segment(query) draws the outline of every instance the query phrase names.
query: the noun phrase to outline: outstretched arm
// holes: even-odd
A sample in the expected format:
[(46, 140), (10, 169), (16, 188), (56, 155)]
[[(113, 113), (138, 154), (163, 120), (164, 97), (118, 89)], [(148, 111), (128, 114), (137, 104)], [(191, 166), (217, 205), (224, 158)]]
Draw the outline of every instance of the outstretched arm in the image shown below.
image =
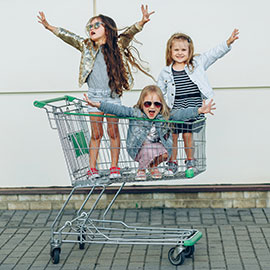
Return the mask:
[(211, 113), (209, 114), (214, 115), (212, 111), (216, 109), (215, 105), (216, 105), (213, 101), (213, 100), (212, 98), (208, 104), (207, 105), (205, 100), (203, 100), (203, 102), (202, 107), (198, 108), (198, 114), (204, 114)]
[(230, 46), (235, 40), (239, 38), (239, 31), (238, 29), (234, 29), (234, 30), (229, 38), (230, 39), (225, 40), (220, 44), (204, 53), (200, 55), (198, 59), (200, 59), (201, 62), (204, 67), (205, 71), (206, 70), (214, 63), (220, 58), (222, 57), (231, 50), (231, 46)]
[(150, 16), (155, 12), (153, 11), (149, 13), (148, 11), (148, 7), (146, 4), (145, 8), (142, 4), (141, 8), (142, 14), (142, 20), (134, 24), (122, 33), (119, 37), (120, 37), (119, 42), (123, 48), (129, 47), (128, 46), (129, 44), (133, 38), (137, 33), (141, 31), (145, 23), (148, 23), (146, 22), (150, 21)]
[(98, 108), (98, 109), (106, 114), (110, 114), (115, 115), (119, 117), (138, 117), (138, 115), (136, 115), (136, 111), (134, 108), (121, 105), (113, 104), (105, 102), (94, 102), (89, 99), (87, 95), (88, 94), (84, 94), (84, 99), (87, 103), (90, 106)]
[(83, 50), (83, 44), (84, 38), (81, 37), (67, 30), (50, 25), (46, 19), (44, 12), (40, 11), (38, 17), (37, 15), (38, 21), (41, 24), (47, 29), (63, 40), (65, 42), (72, 46), (81, 51)]
[(38, 21), (38, 22), (42, 24), (45, 28), (46, 29), (54, 33), (57, 31), (57, 27), (50, 25), (46, 19), (44, 12), (40, 11), (38, 17), (37, 15)]
[(239, 39), (239, 31), (238, 29), (234, 29), (231, 35), (227, 41), (228, 48), (231, 44), (233, 44), (234, 41), (238, 39)]
[(144, 25), (144, 24), (150, 21), (150, 16), (156, 11), (148, 12), (148, 5), (145, 5), (145, 8), (144, 5), (141, 5), (142, 17), (141, 21), (138, 22), (138, 23), (142, 28)]

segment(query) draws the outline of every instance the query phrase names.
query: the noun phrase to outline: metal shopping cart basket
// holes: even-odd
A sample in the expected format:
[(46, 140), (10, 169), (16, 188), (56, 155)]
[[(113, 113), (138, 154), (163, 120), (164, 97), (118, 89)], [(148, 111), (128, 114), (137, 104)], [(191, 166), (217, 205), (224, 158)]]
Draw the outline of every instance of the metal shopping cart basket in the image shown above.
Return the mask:
[[(119, 118), (118, 127), (120, 138), (120, 151), (118, 164), (121, 169), (121, 177), (109, 179), (111, 159), (110, 161), (110, 140), (107, 134), (107, 123), (103, 124), (104, 131), (100, 146), (97, 164), (100, 177), (93, 179), (89, 175), (89, 142), (91, 137), (90, 130), (90, 118), (84, 100), (69, 96), (63, 97), (34, 102), (34, 106), (45, 109), (49, 120), (50, 126), (58, 131), (72, 185), (72, 189), (67, 199), (58, 213), (51, 226), (51, 248), (50, 255), (54, 264), (59, 263), (62, 243), (78, 243), (80, 249), (84, 249), (86, 243), (142, 245), (168, 245), (173, 246), (168, 253), (169, 261), (174, 265), (181, 265), (187, 257), (192, 256), (195, 250), (194, 245), (202, 236), (201, 232), (195, 229), (148, 227), (131, 226), (122, 221), (106, 219), (106, 216), (126, 183), (139, 181), (134, 179), (138, 168), (138, 163), (131, 159), (127, 152), (126, 142), (129, 118)], [(197, 175), (206, 170), (205, 145), (205, 119), (192, 123), (193, 143), (192, 147), (195, 163), (192, 174), (187, 174), (185, 148), (180, 135), (177, 150), (178, 172), (172, 177), (163, 176), (161, 180), (180, 179)], [(89, 191), (75, 216), (63, 224), (59, 224), (64, 211), (75, 191), (83, 188)], [(94, 213), (98, 204), (105, 193), (107, 187), (114, 183), (119, 185), (109, 204), (103, 209), (102, 217), (98, 219), (94, 218)], [(163, 161), (159, 166), (159, 170), (163, 173), (167, 165)], [(145, 181), (153, 181), (149, 173)], [(171, 126), (176, 125), (170, 121), (167, 121)], [(177, 122), (178, 125), (185, 122)], [(137, 121), (148, 121), (142, 119)]]

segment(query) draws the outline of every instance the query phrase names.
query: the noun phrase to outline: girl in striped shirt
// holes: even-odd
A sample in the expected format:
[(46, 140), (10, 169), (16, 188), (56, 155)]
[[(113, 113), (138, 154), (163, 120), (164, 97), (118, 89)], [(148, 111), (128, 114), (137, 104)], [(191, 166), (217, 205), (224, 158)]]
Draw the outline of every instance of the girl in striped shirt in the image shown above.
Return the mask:
[[(210, 65), (230, 51), (231, 45), (238, 37), (239, 33), (238, 29), (234, 29), (230, 37), (217, 46), (202, 54), (198, 55), (194, 55), (194, 46), (192, 40), (188, 35), (181, 33), (173, 34), (167, 42), (166, 55), (166, 65), (162, 70), (158, 79), (158, 85), (161, 89), (168, 105), (172, 109), (180, 109), (194, 107), (201, 107), (203, 99), (213, 98), (213, 92), (206, 75), (206, 71)], [(173, 131), (173, 148), (172, 155), (168, 163), (166, 174), (168, 176), (172, 176), (176, 174), (178, 170), (178, 165), (176, 160), (177, 154), (177, 144), (179, 133), (182, 133), (186, 155), (186, 162), (187, 171), (195, 167), (195, 163), (193, 145), (193, 139), (192, 132), (199, 132), (204, 124), (204, 121), (194, 122), (204, 118), (204, 115), (200, 115), (195, 119), (190, 119), (187, 124), (183, 124), (175, 125)], [(185, 175), (193, 175), (188, 173)]]

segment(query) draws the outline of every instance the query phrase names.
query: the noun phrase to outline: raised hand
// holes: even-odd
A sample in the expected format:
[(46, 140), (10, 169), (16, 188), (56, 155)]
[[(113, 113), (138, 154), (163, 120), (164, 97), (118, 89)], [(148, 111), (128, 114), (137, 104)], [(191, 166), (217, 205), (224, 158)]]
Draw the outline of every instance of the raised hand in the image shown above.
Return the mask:
[(230, 46), (235, 40), (239, 39), (239, 31), (238, 29), (234, 29), (231, 35), (227, 41), (227, 45)]
[(149, 13), (148, 10), (148, 5), (145, 5), (145, 8), (144, 5), (141, 5), (142, 17), (141, 21), (138, 23), (142, 26), (146, 23), (150, 21), (150, 16), (156, 11), (153, 11)]
[(44, 26), (45, 28), (46, 29), (51, 30), (49, 31), (54, 32), (58, 29), (54, 26), (50, 25), (46, 19), (44, 12), (40, 11), (39, 14), (39, 16), (37, 16), (38, 20), (38, 22)]
[(38, 22), (42, 24), (47, 30), (50, 26), (46, 19), (44, 12), (40, 11), (39, 14), (39, 16), (37, 16), (38, 20)]
[(216, 108), (215, 105), (216, 105), (213, 101), (213, 99), (211, 99), (207, 105), (205, 100), (203, 100), (202, 108), (201, 106), (198, 110), (198, 113), (200, 114), (204, 113), (203, 114), (211, 113), (209, 114), (214, 115), (212, 111), (213, 110), (217, 109)]

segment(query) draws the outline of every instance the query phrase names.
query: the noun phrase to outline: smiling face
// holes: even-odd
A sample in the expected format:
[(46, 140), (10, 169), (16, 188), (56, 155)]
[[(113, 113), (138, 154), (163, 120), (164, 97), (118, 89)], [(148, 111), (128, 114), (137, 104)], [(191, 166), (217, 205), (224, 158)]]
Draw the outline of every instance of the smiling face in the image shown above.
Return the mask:
[(187, 62), (189, 57), (189, 44), (187, 40), (180, 39), (176, 39), (172, 41), (171, 56), (176, 66), (179, 66), (177, 65), (184, 67), (184, 66)]
[(106, 43), (106, 39), (104, 23), (102, 22), (100, 18), (94, 18), (91, 22), (89, 26), (89, 33), (90, 39), (99, 45), (101, 45)]
[(158, 95), (154, 93), (152, 93), (147, 95), (146, 95), (143, 101), (143, 110), (145, 114), (146, 114), (149, 119), (154, 119), (160, 112), (162, 107), (162, 103)]

